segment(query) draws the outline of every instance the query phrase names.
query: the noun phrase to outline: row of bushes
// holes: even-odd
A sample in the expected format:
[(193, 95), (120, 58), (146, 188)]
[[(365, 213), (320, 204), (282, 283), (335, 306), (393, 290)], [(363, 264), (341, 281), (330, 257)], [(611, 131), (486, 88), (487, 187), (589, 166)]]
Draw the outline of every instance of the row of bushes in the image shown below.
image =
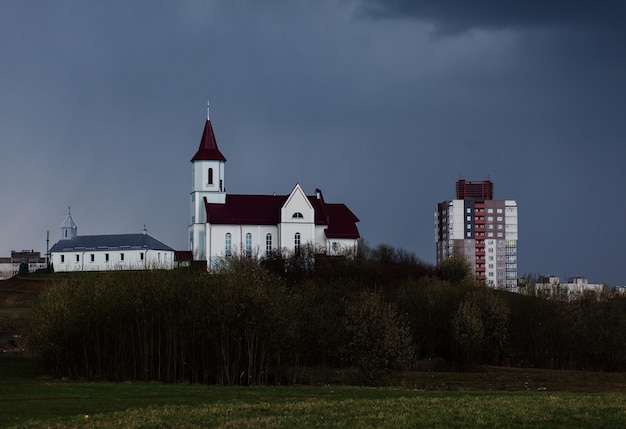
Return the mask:
[(242, 258), (233, 258), (227, 266), (213, 274), (189, 270), (93, 273), (57, 277), (53, 286), (42, 294), (34, 312), (30, 336), (31, 348), (40, 355), (52, 375), (119, 380), (149, 380), (236, 385), (300, 382), (299, 367), (357, 367), (366, 383), (378, 383), (387, 371), (395, 369), (435, 369), (464, 370), (481, 364), (605, 370), (626, 370), (626, 300), (597, 301), (592, 299), (566, 303), (497, 291), (475, 285), (463, 261), (451, 260), (436, 268), (391, 248), (380, 249), (353, 259), (316, 260), (314, 264), (300, 264), (303, 255), (295, 255), (289, 260), (269, 260), (261, 264)]

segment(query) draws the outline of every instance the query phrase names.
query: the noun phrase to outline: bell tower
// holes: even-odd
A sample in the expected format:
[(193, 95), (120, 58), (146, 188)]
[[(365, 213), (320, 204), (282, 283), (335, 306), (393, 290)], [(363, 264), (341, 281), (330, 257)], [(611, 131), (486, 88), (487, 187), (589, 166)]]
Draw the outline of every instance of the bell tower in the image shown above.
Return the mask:
[(70, 240), (76, 238), (77, 234), (77, 226), (73, 220), (71, 216), (70, 207), (68, 207), (68, 213), (61, 227), (62, 236), (61, 240)]
[(226, 190), (224, 180), (224, 174), (226, 159), (218, 148), (211, 122), (209, 112), (209, 106), (207, 102), (207, 117), (199, 147), (192, 159), (192, 182), (190, 223), (189, 228), (189, 246), (193, 253), (194, 260), (205, 260), (206, 215), (205, 200), (210, 203), (224, 204), (226, 200)]

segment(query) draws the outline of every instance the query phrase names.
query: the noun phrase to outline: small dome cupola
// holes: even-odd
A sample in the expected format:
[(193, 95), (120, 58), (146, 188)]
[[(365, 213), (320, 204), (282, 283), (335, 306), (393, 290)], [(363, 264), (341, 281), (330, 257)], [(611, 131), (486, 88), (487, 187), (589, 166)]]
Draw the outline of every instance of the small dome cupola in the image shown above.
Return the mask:
[(61, 224), (62, 239), (67, 240), (73, 239), (77, 237), (77, 226), (73, 220), (72, 215), (71, 217), (70, 207), (68, 207), (68, 213), (62, 225)]

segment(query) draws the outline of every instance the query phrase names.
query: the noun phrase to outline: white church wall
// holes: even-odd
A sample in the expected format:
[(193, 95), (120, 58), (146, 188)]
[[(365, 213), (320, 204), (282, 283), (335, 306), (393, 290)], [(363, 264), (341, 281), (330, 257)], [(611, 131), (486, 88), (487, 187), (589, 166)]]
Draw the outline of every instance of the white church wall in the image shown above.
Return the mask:
[(52, 254), (52, 260), (55, 272), (99, 271), (124, 270), (163, 269), (174, 269), (174, 252), (161, 250), (128, 250), (121, 250), (68, 252), (56, 252)]

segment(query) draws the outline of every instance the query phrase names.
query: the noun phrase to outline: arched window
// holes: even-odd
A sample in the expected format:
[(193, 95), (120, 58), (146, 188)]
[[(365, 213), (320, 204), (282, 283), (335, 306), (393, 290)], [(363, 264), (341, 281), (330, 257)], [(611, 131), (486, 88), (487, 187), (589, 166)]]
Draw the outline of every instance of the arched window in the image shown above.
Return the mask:
[(292, 218), (296, 218), (301, 219), (303, 218), (303, 214), (300, 212), (295, 212), (292, 216)]
[(208, 171), (208, 184), (211, 185), (213, 184), (213, 168), (209, 168)]
[(225, 238), (225, 255), (227, 256), (231, 256), (232, 252), (231, 247), (232, 240), (231, 237), (231, 233), (226, 233)]
[(301, 234), (298, 232), (296, 232), (294, 238), (294, 242), (295, 248), (299, 248), (301, 244)]
[(266, 233), (266, 255), (270, 255), (272, 250), (272, 234), (268, 233), (267, 235)]
[(245, 237), (245, 252), (247, 257), (250, 257), (252, 254), (252, 235), (251, 233), (247, 233)]

